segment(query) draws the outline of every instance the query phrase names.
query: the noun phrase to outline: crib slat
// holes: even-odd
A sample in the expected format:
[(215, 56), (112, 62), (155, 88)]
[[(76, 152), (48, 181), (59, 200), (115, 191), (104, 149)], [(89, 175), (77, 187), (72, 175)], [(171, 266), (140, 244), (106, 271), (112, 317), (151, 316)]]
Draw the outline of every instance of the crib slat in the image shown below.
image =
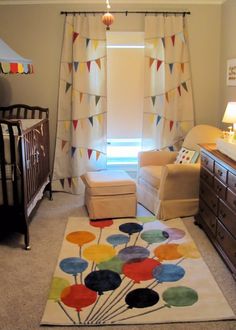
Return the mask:
[(6, 205), (8, 205), (7, 185), (6, 174), (5, 157), (5, 145), (4, 141), (2, 125), (0, 123), (0, 148), (1, 152), (0, 154), (1, 172), (1, 182), (2, 186), (3, 202)]

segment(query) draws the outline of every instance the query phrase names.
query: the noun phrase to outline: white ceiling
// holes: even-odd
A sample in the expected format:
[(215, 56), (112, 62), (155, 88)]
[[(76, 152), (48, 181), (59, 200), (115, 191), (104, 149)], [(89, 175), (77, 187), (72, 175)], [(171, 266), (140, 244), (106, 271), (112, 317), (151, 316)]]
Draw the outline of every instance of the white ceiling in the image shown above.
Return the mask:
[[(131, 0), (127, 1), (123, 0), (112, 0), (110, 1), (111, 7), (113, 3), (114, 4), (159, 4), (163, 5), (176, 4), (185, 4), (183, 5), (192, 4), (202, 4), (200, 5), (209, 4), (219, 4), (219, 5), (225, 2), (227, 0)], [(23, 4), (101, 4), (106, 1), (104, 0), (0, 0), (0, 5), (5, 5), (14, 4), (18, 5)]]

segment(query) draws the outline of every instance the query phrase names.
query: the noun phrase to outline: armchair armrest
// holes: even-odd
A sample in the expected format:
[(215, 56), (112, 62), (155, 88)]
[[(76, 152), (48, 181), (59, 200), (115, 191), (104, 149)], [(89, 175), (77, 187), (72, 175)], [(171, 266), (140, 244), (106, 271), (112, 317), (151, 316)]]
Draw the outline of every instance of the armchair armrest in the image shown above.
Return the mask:
[(172, 151), (142, 151), (144, 152), (139, 152), (138, 157), (138, 168), (145, 166), (152, 165), (158, 165), (160, 166), (168, 164), (174, 162), (178, 154), (178, 152)]
[(199, 163), (195, 164), (170, 164), (163, 166), (162, 170), (160, 186), (159, 193), (159, 199), (163, 200), (186, 199), (194, 199), (198, 198), (199, 194), (200, 167)]

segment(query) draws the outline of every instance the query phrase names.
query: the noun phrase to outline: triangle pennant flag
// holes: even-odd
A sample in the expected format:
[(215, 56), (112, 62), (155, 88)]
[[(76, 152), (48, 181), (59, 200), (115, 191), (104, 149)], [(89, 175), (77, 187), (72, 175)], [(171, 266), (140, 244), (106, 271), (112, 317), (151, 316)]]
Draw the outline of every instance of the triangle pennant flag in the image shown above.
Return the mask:
[(79, 69), (81, 73), (83, 72), (85, 67), (85, 63), (84, 62), (80, 62), (82, 63), (79, 63)]
[(156, 96), (152, 96), (151, 98), (152, 100), (153, 106), (155, 106)]
[(188, 91), (188, 90), (186, 82), (184, 82), (181, 84), (186, 91), (187, 93)]
[(74, 32), (73, 33), (73, 37), (72, 35), (73, 40), (73, 44), (74, 43), (76, 39), (79, 34), (80, 33)]
[(156, 126), (157, 126), (161, 119), (161, 116), (159, 115), (158, 114), (156, 122)]
[(86, 38), (86, 47), (88, 47), (90, 39), (88, 38)]
[(82, 102), (83, 94), (84, 93), (80, 92), (80, 104)]
[(72, 159), (76, 150), (76, 147), (71, 147), (71, 155)]
[(68, 63), (68, 67), (70, 74), (72, 70), (72, 63)]
[(76, 177), (75, 177), (73, 177), (72, 179), (72, 183), (76, 188), (78, 181)]
[(79, 152), (81, 159), (83, 156), (83, 149), (81, 148), (79, 148)]
[(171, 119), (170, 122), (170, 131), (171, 131), (174, 123)]
[(173, 65), (173, 63), (169, 63), (170, 72), (172, 75), (173, 68), (174, 63)]
[(79, 63), (77, 60), (75, 63), (74, 61), (74, 69), (76, 73), (78, 68)]
[(103, 114), (99, 114), (98, 116), (97, 114), (97, 119), (98, 119), (100, 126), (103, 122)]
[(169, 103), (169, 96), (167, 91), (165, 94), (166, 101)]
[(95, 101), (96, 107), (100, 99), (100, 96), (96, 95), (95, 97)]
[(65, 92), (67, 93), (69, 89), (72, 85), (71, 83), (66, 82), (66, 88)]
[(96, 160), (97, 162), (99, 158), (101, 153), (98, 151), (96, 151)]
[(63, 189), (64, 189), (64, 179), (60, 179), (60, 182)]
[(68, 183), (70, 188), (71, 188), (72, 178), (70, 178), (72, 177), (68, 178)]
[(62, 151), (64, 147), (67, 142), (68, 141), (62, 140), (61, 143), (61, 149)]
[(171, 38), (173, 46), (175, 45), (175, 35), (172, 35)]
[(75, 129), (76, 131), (77, 123), (78, 125), (78, 120), (73, 120), (74, 131)]
[(152, 43), (155, 49), (156, 47), (157, 49), (158, 43), (158, 38), (155, 38)]
[(66, 121), (64, 122), (65, 130), (68, 130), (70, 126), (70, 121)]
[(162, 39), (163, 46), (165, 49), (165, 38), (164, 37), (160, 38)]
[(89, 160), (93, 151), (92, 149), (88, 149), (87, 151), (88, 155)]
[(99, 68), (100, 70), (101, 68), (101, 60), (100, 59), (96, 59), (95, 61)]
[(90, 71), (91, 61), (87, 61), (89, 62), (86, 62), (89, 73)]
[(151, 57), (149, 60), (149, 67), (151, 67), (154, 61), (153, 57), (152, 59)]
[(93, 116), (91, 116), (88, 118), (92, 126), (93, 126)]
[(185, 40), (183, 32), (179, 32), (178, 35), (182, 42), (185, 43)]
[(92, 42), (94, 49), (96, 50), (98, 46), (98, 40), (97, 39), (93, 39)]
[(149, 117), (150, 117), (149, 120), (150, 118), (150, 123), (153, 124), (155, 119), (155, 114), (151, 113)]
[(157, 60), (157, 71), (158, 71), (162, 63), (162, 61), (161, 60)]
[(181, 88), (180, 84), (177, 88), (178, 90), (179, 96), (181, 96)]
[(185, 67), (184, 63), (181, 63), (181, 68), (183, 74), (184, 72), (184, 67)]

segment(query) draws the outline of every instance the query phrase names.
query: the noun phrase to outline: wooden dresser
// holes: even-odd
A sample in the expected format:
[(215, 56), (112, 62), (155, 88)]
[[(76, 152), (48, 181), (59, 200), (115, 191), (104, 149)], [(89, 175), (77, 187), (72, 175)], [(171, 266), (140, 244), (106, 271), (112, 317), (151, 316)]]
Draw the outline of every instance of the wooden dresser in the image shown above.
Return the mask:
[(219, 253), (232, 272), (235, 279), (236, 277), (236, 162), (231, 159), (217, 150), (215, 144), (206, 144), (200, 145), (201, 151), (200, 189), (199, 192), (200, 197), (199, 212), (196, 216), (196, 223), (204, 230)]

